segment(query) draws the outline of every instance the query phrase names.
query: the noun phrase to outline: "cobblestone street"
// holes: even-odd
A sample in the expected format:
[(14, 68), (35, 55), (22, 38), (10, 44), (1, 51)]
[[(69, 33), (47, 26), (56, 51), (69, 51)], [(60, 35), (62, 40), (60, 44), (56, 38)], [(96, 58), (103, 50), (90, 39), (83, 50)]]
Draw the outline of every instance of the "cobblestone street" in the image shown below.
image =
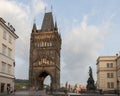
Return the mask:
[[(53, 96), (53, 95), (47, 95), (45, 91), (45, 90), (41, 91), (37, 91), (39, 92), (31, 91), (18, 91), (13, 94), (7, 95), (9, 94), (1, 94), (0, 92), (0, 96)], [(67, 96), (118, 96), (117, 94), (80, 94), (72, 93), (68, 93)], [(54, 95), (55, 96), (66, 96), (63, 92), (56, 92), (58, 93), (54, 93)]]
[(39, 92), (31, 91), (18, 91), (14, 93), (9, 95), (10, 94), (4, 94), (6, 93), (1, 94), (0, 92), (0, 96), (50, 96), (52, 95), (48, 95), (44, 92), (46, 91), (37, 91)]

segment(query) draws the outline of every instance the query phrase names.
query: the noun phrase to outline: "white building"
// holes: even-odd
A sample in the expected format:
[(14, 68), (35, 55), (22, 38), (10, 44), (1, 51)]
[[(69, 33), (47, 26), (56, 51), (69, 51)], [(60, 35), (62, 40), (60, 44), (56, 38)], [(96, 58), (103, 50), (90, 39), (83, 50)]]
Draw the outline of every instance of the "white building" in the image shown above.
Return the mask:
[(7, 90), (7, 86), (9, 86), (13, 87), (14, 85), (14, 80), (15, 76), (14, 75), (15, 59), (15, 41), (18, 37), (15, 33), (14, 34), (15, 30), (10, 23), (7, 24), (1, 17), (0, 19), (0, 93), (8, 91)]
[(118, 54), (115, 56), (100, 56), (97, 60), (97, 65), (96, 63), (97, 67), (97, 87), (98, 89), (102, 89), (102, 90), (110, 93), (111, 92), (113, 93), (117, 91), (118, 90), (120, 90), (120, 56), (118, 56)]

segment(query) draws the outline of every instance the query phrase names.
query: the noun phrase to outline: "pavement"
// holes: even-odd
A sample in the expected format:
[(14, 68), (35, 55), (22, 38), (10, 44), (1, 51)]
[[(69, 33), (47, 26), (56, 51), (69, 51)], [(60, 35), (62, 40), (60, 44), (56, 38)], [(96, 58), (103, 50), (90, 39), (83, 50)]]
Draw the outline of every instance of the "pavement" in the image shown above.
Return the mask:
[[(36, 91), (38, 92), (34, 91), (18, 91), (12, 94), (0, 93), (0, 96), (53, 96), (53, 95), (47, 95), (45, 91), (45, 90), (41, 91)], [(59, 92), (56, 92), (58, 93), (54, 93), (54, 95), (55, 96), (119, 96), (116, 94), (79, 94), (73, 93), (69, 93), (66, 95), (62, 92), (63, 93)]]
[(4, 93), (0, 93), (0, 96), (53, 96), (51, 95), (47, 95), (45, 91), (17, 91), (17, 92), (10, 94)]

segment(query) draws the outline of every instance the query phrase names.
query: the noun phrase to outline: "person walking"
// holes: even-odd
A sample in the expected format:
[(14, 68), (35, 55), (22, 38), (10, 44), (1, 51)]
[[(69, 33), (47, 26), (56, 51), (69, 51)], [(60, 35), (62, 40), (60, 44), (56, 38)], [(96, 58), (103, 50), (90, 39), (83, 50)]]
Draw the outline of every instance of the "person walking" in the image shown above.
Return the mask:
[(7, 86), (7, 94), (9, 94), (10, 90), (10, 86)]

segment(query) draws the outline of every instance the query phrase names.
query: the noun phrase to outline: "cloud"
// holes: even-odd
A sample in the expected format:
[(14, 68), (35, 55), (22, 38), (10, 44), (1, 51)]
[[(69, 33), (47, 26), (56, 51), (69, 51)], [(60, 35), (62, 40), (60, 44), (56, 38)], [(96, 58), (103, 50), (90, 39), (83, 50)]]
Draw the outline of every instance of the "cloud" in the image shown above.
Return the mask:
[[(17, 78), (25, 78), (26, 76), (26, 71), (28, 70), (25, 71), (26, 67), (28, 67), (28, 58), (29, 42), (29, 36), (31, 28), (31, 21), (29, 15), (30, 17), (29, 6), (25, 6), (24, 4), (19, 4), (15, 1), (1, 0), (0, 1), (0, 16), (8, 22), (9, 22), (14, 26), (16, 30), (16, 34), (19, 36), (18, 40), (16, 40), (15, 56), (16, 64), (15, 70), (15, 74)], [(25, 72), (24, 73), (21, 74), (21, 72)], [(6, 4), (6, 8), (5, 6)]]
[(63, 39), (62, 56), (63, 56), (62, 59), (64, 63), (64, 68), (62, 65), (62, 80), (66, 78), (66, 82), (67, 81), (71, 83), (77, 83), (86, 84), (88, 77), (89, 66), (93, 67), (94, 75), (96, 74), (96, 60), (98, 56), (101, 49), (103, 48), (104, 44), (103, 42), (106, 34), (107, 34), (110, 25), (109, 23), (111, 22), (104, 22), (104, 21), (98, 26), (90, 24), (88, 26), (88, 19), (89, 19), (87, 15), (86, 14), (83, 18), (82, 22), (77, 25), (78, 26), (73, 26), (73, 28), (69, 30), (68, 34), (65, 35)]
[[(1, 17), (12, 24), (16, 30), (15, 34), (16, 33), (19, 37), (16, 41), (15, 54), (16, 65), (15, 70), (15, 74), (16, 78), (24, 78), (24, 79), (28, 78), (28, 71), (29, 61), (29, 57), (30, 35), (33, 21), (33, 17), (35, 17), (31, 14), (33, 10), (32, 11), (30, 6), (23, 3), (18, 2), (14, 0), (0, 0), (0, 17)], [(39, 3), (41, 7), (37, 8), (39, 9), (34, 9), (35, 12), (39, 12), (44, 8), (44, 4), (46, 4), (41, 0), (34, 0), (35, 2), (34, 4), (38, 2), (37, 7)]]
[[(95, 75), (96, 67), (96, 60), (98, 56), (100, 50), (103, 48), (104, 44), (103, 42), (106, 34), (109, 30), (111, 22), (108, 20), (104, 20), (99, 26), (91, 24), (88, 24), (88, 20), (90, 19), (88, 15), (84, 15), (83, 18), (82, 22), (78, 23), (80, 21), (75, 19), (74, 20), (73, 24), (74, 23), (72, 28), (70, 29), (66, 26), (63, 28), (67, 28), (69, 29), (67, 33), (65, 30), (63, 37), (62, 38), (62, 50), (61, 57), (62, 55), (61, 66), (61, 78), (62, 82), (66, 82), (66, 81), (74, 83), (76, 82), (85, 84), (85, 79), (87, 82), (89, 66), (93, 66), (92, 67)], [(31, 2), (32, 7), (29, 5), (24, 4), (16, 1), (14, 0), (0, 0), (0, 16), (10, 23), (15, 27), (16, 31), (16, 33), (19, 37), (17, 41), (16, 42), (16, 54), (15, 58), (16, 62), (15, 73), (16, 78), (24, 78), (24, 79), (28, 78), (29, 54), (29, 48), (30, 44), (29, 43), (31, 30), (34, 16), (36, 16), (48, 5), (42, 0), (32, 0), (32, 4)]]
[(45, 9), (47, 5), (44, 1), (43, 3), (43, 0), (32, 0), (33, 4), (32, 2), (33, 6), (33, 11), (35, 16), (37, 16), (41, 11), (45, 10)]

